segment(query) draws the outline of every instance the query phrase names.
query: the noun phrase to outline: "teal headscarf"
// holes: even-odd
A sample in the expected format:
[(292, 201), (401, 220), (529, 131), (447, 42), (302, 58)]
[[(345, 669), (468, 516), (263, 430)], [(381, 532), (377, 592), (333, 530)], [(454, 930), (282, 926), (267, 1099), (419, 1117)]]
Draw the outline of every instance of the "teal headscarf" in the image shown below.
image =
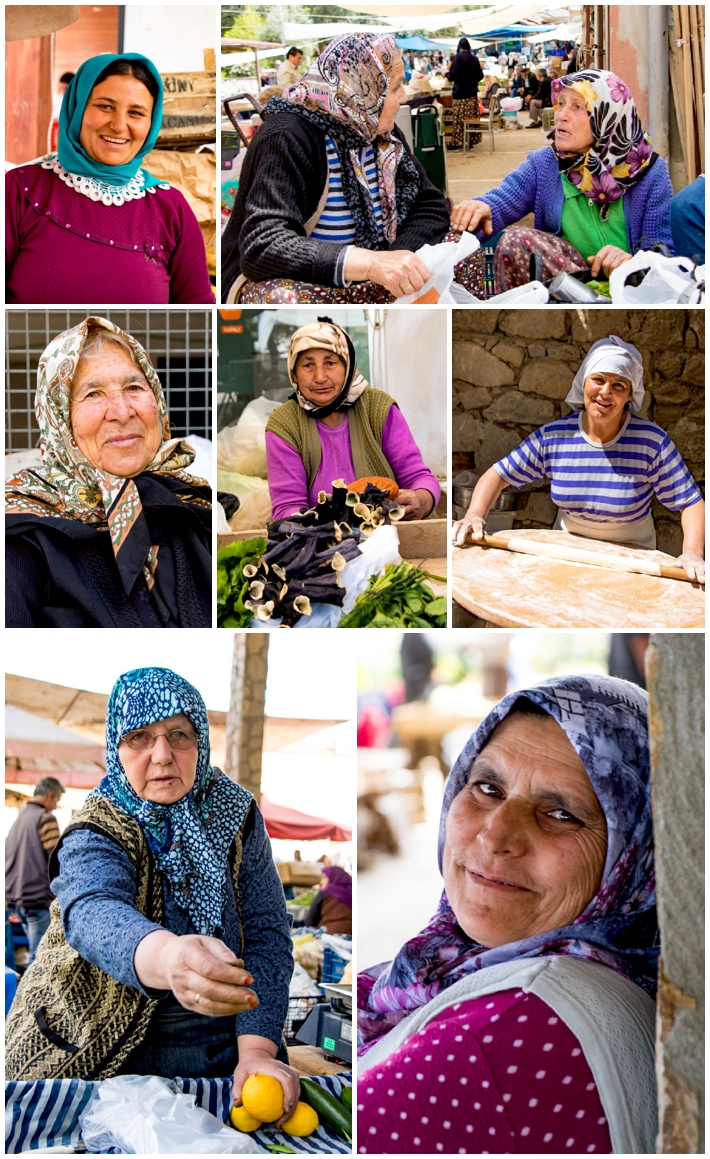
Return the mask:
[[(162, 124), (163, 90), (162, 79), (155, 66), (149, 59), (135, 52), (120, 54), (102, 54), (88, 59), (81, 65), (65, 92), (59, 118), (58, 154), (59, 162), (68, 173), (83, 177), (89, 177), (116, 187), (127, 183), (137, 174), (142, 159), (154, 148)], [(84, 149), (79, 140), (84, 112), (92, 90), (104, 69), (116, 60), (136, 61), (141, 63), (154, 78), (158, 87), (158, 95), (153, 108), (150, 131), (141, 149), (131, 161), (122, 165), (105, 165), (91, 158)], [(144, 189), (162, 183), (144, 169)]]

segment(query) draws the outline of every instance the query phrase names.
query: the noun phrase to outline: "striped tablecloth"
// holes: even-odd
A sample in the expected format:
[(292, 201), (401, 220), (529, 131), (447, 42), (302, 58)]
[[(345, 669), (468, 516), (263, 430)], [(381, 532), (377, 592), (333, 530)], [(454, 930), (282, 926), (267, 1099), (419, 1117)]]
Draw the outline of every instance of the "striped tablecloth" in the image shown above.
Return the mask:
[[(80, 1137), (79, 1118), (98, 1083), (67, 1079), (6, 1083), (6, 1154), (15, 1154), (40, 1148), (70, 1146), (83, 1151)], [(295, 1138), (284, 1134), (272, 1126), (256, 1131), (253, 1136), (262, 1147), (277, 1144), (287, 1146), (301, 1154), (350, 1154), (353, 1147), (321, 1125), (315, 1134), (307, 1138)], [(196, 1103), (223, 1121), (227, 1121), (231, 1104), (231, 1079), (176, 1079), (178, 1090), (195, 1095)], [(314, 1077), (310, 1079), (338, 1096), (343, 1087), (351, 1085), (352, 1074)]]

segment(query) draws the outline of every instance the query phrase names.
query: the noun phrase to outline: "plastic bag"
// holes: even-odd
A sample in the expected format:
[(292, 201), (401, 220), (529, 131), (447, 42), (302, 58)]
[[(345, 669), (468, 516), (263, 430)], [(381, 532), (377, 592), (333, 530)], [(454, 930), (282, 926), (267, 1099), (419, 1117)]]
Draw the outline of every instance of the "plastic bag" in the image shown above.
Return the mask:
[(488, 303), (517, 305), (521, 304), (530, 305), (543, 304), (549, 302), (549, 290), (540, 282), (535, 280), (521, 286), (515, 287), (492, 297), (488, 301)]
[(415, 252), (430, 270), (430, 277), (423, 287), (411, 294), (397, 299), (398, 304), (416, 303), (421, 304), (444, 303), (465, 304), (480, 304), (480, 301), (462, 287), (457, 285), (454, 291), (455, 266), (480, 248), (480, 243), (473, 233), (463, 232), (457, 242), (443, 242), (436, 245), (425, 245)]
[(240, 499), (240, 506), (229, 521), (229, 527), (232, 532), (265, 528), (267, 523), (271, 520), (272, 512), (270, 494), (268, 490), (259, 488), (248, 492)]
[(236, 1131), (196, 1104), (194, 1095), (179, 1093), (174, 1084), (168, 1080), (154, 1076), (122, 1075), (99, 1083), (88, 1105), (79, 1117), (83, 1140), (89, 1153), (105, 1153), (113, 1148), (124, 1154), (257, 1154), (263, 1151), (250, 1136)]
[(299, 962), (294, 962), (294, 969), (289, 988), (289, 997), (299, 997), (314, 996), (319, 997), (321, 993), (320, 988), (316, 981), (310, 976)]
[(218, 467), (225, 471), (239, 473), (244, 475), (266, 477), (265, 427), (270, 416), (281, 404), (262, 396), (250, 402), (243, 411), (236, 425), (227, 427), (218, 433), (218, 446), (217, 451)]
[(522, 98), (516, 97), (503, 97), (500, 102), (500, 107), (502, 111), (512, 111), (516, 112), (522, 109), (523, 103)]
[[(651, 251), (641, 251), (612, 271), (609, 281), (612, 302), (616, 305), (655, 305), (698, 304), (704, 302), (704, 266), (696, 268), (693, 260), (685, 257), (670, 258)], [(626, 284), (631, 274), (648, 270), (639, 287)]]
[(379, 527), (366, 539), (362, 541), (360, 554), (348, 562), (340, 574), (346, 593), (343, 606), (339, 607), (329, 604), (313, 603), (311, 617), (302, 616), (295, 625), (294, 629), (315, 627), (320, 628), (326, 627), (337, 628), (341, 618), (352, 610), (358, 595), (366, 589), (371, 577), (380, 573), (387, 564), (400, 561), (398, 532), (394, 524), (386, 524)]

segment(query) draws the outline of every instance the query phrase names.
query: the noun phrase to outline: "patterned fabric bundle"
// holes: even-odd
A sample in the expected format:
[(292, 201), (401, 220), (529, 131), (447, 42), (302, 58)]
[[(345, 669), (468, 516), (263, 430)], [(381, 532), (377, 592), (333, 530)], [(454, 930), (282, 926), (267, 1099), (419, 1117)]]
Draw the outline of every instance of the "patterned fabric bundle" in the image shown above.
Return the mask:
[(335, 38), (321, 54), (298, 83), (287, 88), (280, 98), (271, 98), (264, 115), (283, 112), (296, 112), (319, 127), (335, 141), (341, 161), (343, 193), (355, 224), (357, 245), (370, 249), (381, 249), (369, 188), (359, 155), (363, 143), (373, 143), (381, 201), (383, 233), (388, 244), (395, 240), (398, 226), (406, 217), (415, 201), (419, 187), (419, 178), (414, 161), (400, 140), (389, 132), (378, 135), (377, 127), (399, 52), (393, 36), (386, 34), (348, 33)]
[(137, 341), (106, 319), (92, 316), (53, 339), (39, 360), (35, 408), (41, 435), (42, 471), (23, 470), (6, 482), (6, 513), (78, 520), (98, 530), (108, 529), (124, 591), (129, 594), (142, 569), (150, 591), (156, 582), (159, 550), (152, 542), (135, 480), (113, 475), (92, 466), (76, 444), (71, 429), (71, 386), (91, 326), (119, 335), (128, 342), (156, 400), (162, 431), (162, 443), (142, 474), (155, 473), (169, 481), (181, 500), (209, 508), (209, 484), (186, 470), (196, 457), (192, 446), (180, 439), (172, 439), (163, 390), (147, 354)]
[[(291, 338), (288, 355), (288, 375), (294, 390), (294, 396), (300, 407), (315, 418), (323, 417), (337, 410), (346, 410), (353, 406), (368, 384), (357, 368), (354, 346), (346, 330), (325, 317), (319, 317), (317, 322), (304, 325), (294, 332)], [(295, 372), (298, 355), (310, 349), (330, 350), (342, 359), (346, 368), (345, 381), (340, 395), (328, 405), (320, 406), (306, 398), (299, 389)]]
[(651, 994), (655, 992), (659, 940), (655, 906), (655, 879), (651, 800), (647, 694), (632, 683), (605, 676), (568, 676), (546, 680), (531, 688), (508, 694), (489, 714), (465, 746), (447, 782), (442, 809), (439, 836), (439, 864), (441, 869), (448, 812), (455, 798), (468, 782), (474, 761), (520, 697), (526, 697), (549, 713), (563, 730), (583, 763), (607, 820), (608, 839), (606, 858), (600, 887), (581, 915), (568, 927), (556, 929), (495, 948), (482, 947), (464, 934), (444, 892), (437, 911), (425, 929), (403, 946), (393, 961), (373, 967), (358, 976), (358, 1023), (361, 1055), (413, 1010), (425, 1004), (466, 975), (502, 962), (545, 955), (571, 955), (596, 961), (621, 972)]
[(570, 154), (559, 151), (555, 143), (555, 129), (549, 135), (552, 150), (557, 158), (560, 171), (590, 199), (599, 203), (602, 221), (608, 217), (610, 204), (622, 197), (626, 189), (644, 175), (654, 156), (650, 138), (643, 130), (630, 89), (617, 75), (603, 70), (588, 69), (571, 75), (553, 79), (551, 88), (553, 108), (563, 88), (570, 88), (581, 95), (585, 103), (594, 140), (592, 146), (583, 154)]
[[(106, 774), (90, 797), (104, 797), (136, 820), (143, 830), (160, 872), (168, 878), (179, 906), (188, 912), (197, 933), (219, 937), (227, 882), (228, 852), (240, 829), (253, 798), (247, 790), (210, 765), (209, 723), (204, 702), (198, 690), (171, 669), (143, 668), (122, 675), (113, 687), (106, 714)], [(169, 806), (140, 798), (127, 779), (117, 750), (124, 734), (181, 713), (188, 717), (198, 735), (199, 751), (194, 786), (184, 797)]]

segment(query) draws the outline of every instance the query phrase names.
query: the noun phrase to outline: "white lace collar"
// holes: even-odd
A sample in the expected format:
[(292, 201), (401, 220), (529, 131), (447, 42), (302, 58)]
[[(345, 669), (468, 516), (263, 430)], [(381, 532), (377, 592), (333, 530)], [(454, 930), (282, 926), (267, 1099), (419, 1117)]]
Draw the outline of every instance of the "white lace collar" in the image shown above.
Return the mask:
[(114, 185), (93, 178), (73, 174), (65, 170), (58, 160), (57, 154), (50, 154), (38, 162), (42, 168), (54, 171), (60, 179), (76, 191), (96, 202), (100, 201), (107, 206), (115, 205), (119, 206), (128, 201), (135, 200), (145, 197), (147, 191), (152, 194), (158, 189), (171, 189), (168, 183), (144, 188), (145, 174), (143, 169), (139, 168), (136, 174), (126, 184)]

